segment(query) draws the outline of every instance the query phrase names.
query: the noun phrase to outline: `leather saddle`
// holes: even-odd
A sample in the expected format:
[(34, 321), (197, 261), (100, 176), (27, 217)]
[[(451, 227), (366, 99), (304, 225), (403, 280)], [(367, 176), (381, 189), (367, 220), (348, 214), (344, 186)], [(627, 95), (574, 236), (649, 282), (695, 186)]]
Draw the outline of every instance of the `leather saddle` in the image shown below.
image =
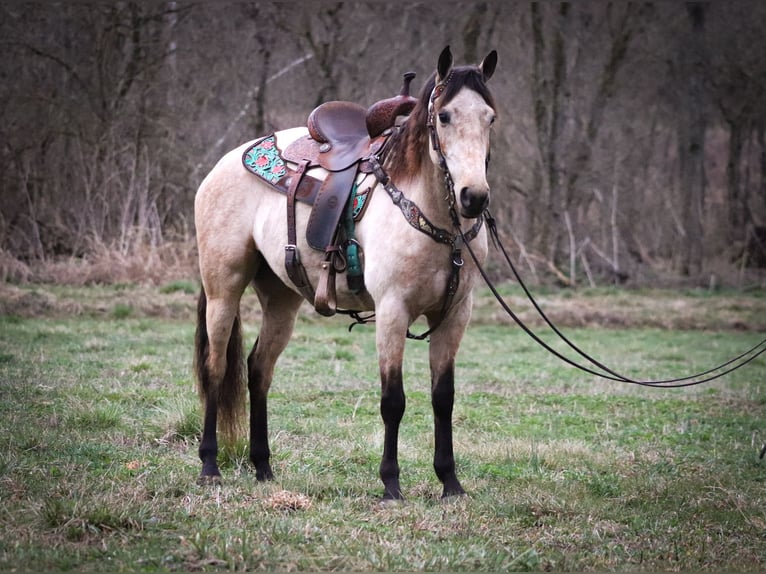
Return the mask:
[(307, 120), (309, 135), (292, 143), (283, 152), (284, 159), (295, 163), (308, 162), (307, 168), (318, 166), (329, 172), (314, 200), (312, 211), (306, 231), (307, 242), (313, 249), (324, 250), (331, 245), (344, 207), (350, 196), (362, 160), (379, 151), (389, 135), (388, 129), (393, 126), (398, 116), (410, 114), (417, 100), (409, 95), (410, 83), (416, 74), (410, 72), (404, 75), (403, 85), (397, 96), (379, 101), (367, 108), (353, 102), (339, 101), (325, 102), (313, 110)]
[(354, 164), (361, 158), (368, 155), (371, 139), (366, 126), (367, 109), (360, 105), (352, 102), (338, 101), (331, 101), (322, 104), (313, 110), (309, 116), (307, 122), (310, 137), (319, 144), (319, 153), (316, 159), (321, 167), (332, 172), (342, 171)]
[(340, 101), (331, 101), (314, 108), (308, 119), (309, 135), (295, 141), (283, 151), (284, 160), (298, 164), (306, 163), (306, 168), (321, 167), (328, 172), (315, 197), (306, 230), (306, 238), (310, 247), (324, 252), (332, 244), (342, 213), (355, 182), (361, 160), (376, 152), (384, 140), (374, 144), (367, 131), (365, 120), (367, 110), (358, 104)]

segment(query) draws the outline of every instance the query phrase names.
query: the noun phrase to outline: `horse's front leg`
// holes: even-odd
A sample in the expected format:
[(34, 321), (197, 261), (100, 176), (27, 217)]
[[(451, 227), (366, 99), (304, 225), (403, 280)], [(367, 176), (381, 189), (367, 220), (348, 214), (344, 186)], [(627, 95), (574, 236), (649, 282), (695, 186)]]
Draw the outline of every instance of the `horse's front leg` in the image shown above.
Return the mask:
[(434, 415), (435, 443), (434, 454), (434, 468), (437, 476), (443, 485), (442, 497), (466, 494), (456, 475), (453, 445), (452, 418), (455, 391), (454, 374), (455, 357), (471, 312), (471, 298), (452, 308), (448, 316), (431, 335), (429, 351), (432, 382), (432, 404)]
[(379, 473), (384, 486), (383, 500), (403, 500), (399, 479), (400, 471), (398, 460), (398, 436), (400, 423), (403, 417), (406, 404), (403, 386), (402, 366), (406, 332), (408, 325), (407, 317), (402, 313), (381, 313), (378, 309), (376, 320), (376, 338), (381, 380), (381, 392), (380, 411), (384, 424), (384, 448)]

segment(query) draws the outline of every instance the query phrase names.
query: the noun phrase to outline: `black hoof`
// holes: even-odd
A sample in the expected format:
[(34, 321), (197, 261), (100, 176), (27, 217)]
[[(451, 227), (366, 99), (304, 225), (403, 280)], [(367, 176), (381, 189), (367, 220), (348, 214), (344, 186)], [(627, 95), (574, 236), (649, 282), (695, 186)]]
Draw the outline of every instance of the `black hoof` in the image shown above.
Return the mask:
[(463, 492), (455, 492), (443, 493), (441, 497), (441, 502), (448, 502), (457, 501), (467, 497), (468, 496), (466, 492), (462, 491)]
[(385, 494), (379, 501), (379, 506), (393, 506), (405, 503), (404, 497), (400, 495), (396, 497)]
[(270, 465), (268, 462), (259, 462), (258, 464), (254, 464), (256, 475), (256, 480), (260, 482), (269, 481), (274, 480), (274, 474)]
[(214, 486), (222, 484), (222, 479), (220, 474), (216, 475), (200, 475), (196, 482), (200, 486)]
[(399, 480), (393, 482), (393, 484), (385, 485), (384, 486), (383, 496), (382, 501), (389, 501), (404, 500), (404, 495), (402, 494), (402, 490), (399, 486)]
[(442, 499), (445, 499), (455, 497), (465, 496), (466, 492), (459, 483), (455, 485), (447, 486), (444, 487), (442, 495)]

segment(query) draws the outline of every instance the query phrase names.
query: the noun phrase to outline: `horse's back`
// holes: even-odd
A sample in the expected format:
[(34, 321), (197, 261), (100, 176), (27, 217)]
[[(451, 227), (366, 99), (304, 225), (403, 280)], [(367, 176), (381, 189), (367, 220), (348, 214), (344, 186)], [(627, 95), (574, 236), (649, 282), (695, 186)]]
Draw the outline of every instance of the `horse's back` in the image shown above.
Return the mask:
[[(208, 173), (201, 183), (197, 191), (195, 202), (195, 209), (197, 202), (213, 201), (223, 199), (222, 194), (245, 194), (253, 182), (259, 181), (243, 168), (242, 158), (245, 151), (262, 138), (257, 138), (244, 143), (224, 154)], [(308, 130), (303, 127), (298, 127), (279, 131), (274, 134), (279, 148), (283, 149), (293, 141), (307, 134)]]
[[(243, 166), (243, 154), (261, 137), (242, 144), (223, 155), (202, 181), (195, 195), (195, 221), (204, 225), (208, 222), (218, 222), (251, 213), (248, 207), (256, 207), (261, 188), (270, 189), (267, 185), (247, 171)], [(306, 128), (299, 127), (281, 131), (274, 134), (281, 149), (296, 139), (308, 133)]]

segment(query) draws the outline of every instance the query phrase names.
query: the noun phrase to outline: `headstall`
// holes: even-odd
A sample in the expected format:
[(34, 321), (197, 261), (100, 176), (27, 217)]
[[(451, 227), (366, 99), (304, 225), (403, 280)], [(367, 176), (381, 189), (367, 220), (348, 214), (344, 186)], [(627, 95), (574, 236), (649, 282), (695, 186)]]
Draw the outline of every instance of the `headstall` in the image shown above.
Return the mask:
[(465, 234), (461, 231), (459, 218), (456, 209), (456, 199), (453, 181), (436, 132), (434, 102), (443, 92), (452, 76), (451, 72), (444, 80), (436, 84), (429, 99), (428, 117), (427, 124), (430, 133), (431, 145), (438, 155), (440, 168), (443, 173), (450, 216), (455, 228), (455, 233), (433, 225), (414, 202), (406, 197), (402, 191), (398, 189), (382, 166), (381, 159), (386, 153), (389, 141), (380, 152), (371, 156), (369, 161), (373, 174), (386, 191), (395, 205), (400, 209), (406, 220), (411, 226), (437, 242), (451, 246), (451, 271), (447, 286), (439, 320), (422, 335), (414, 335), (408, 329), (407, 338), (421, 340), (429, 336), (443, 321), (451, 306), (459, 285), (459, 272), (464, 263), (462, 252), (465, 242), (469, 242), (477, 236), (484, 222), (483, 214), (477, 217), (473, 226)]

